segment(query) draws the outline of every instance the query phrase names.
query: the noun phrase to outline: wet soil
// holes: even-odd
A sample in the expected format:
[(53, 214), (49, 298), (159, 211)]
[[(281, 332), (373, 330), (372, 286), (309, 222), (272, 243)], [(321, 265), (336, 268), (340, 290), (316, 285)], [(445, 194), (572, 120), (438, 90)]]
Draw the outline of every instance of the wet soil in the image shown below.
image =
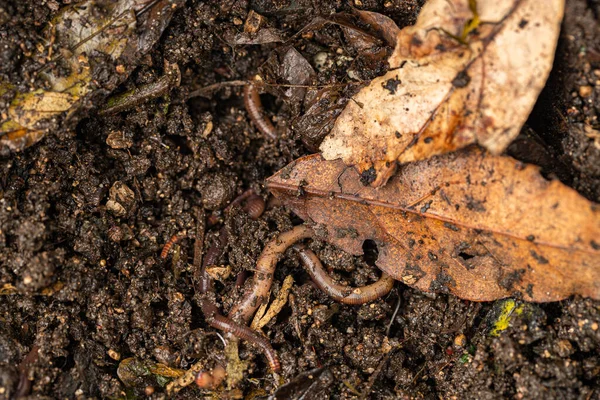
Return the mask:
[[(197, 302), (193, 248), (201, 208), (213, 223), (206, 226), (205, 251), (216, 244), (215, 234), (224, 225), (229, 240), (217, 264), (231, 267), (231, 277), (216, 285), (216, 301), (226, 313), (241, 293), (239, 274), (252, 269), (266, 242), (301, 221), (275, 203), (256, 221), (238, 207), (225, 214), (224, 208), (236, 196), (250, 187), (268, 200), (263, 180), (296, 158), (313, 150), (360, 81), (370, 79), (385, 71), (385, 45), (369, 36), (359, 38), (343, 24), (319, 23), (317, 18), (352, 12), (346, 2), (321, 0), (262, 0), (219, 2), (189, 0), (178, 10), (159, 41), (116, 93), (157, 81), (165, 72), (165, 62), (179, 66), (182, 81), (163, 95), (119, 112), (98, 115), (99, 103), (83, 116), (72, 130), (67, 123), (27, 150), (0, 158), (0, 400), (22, 395), (31, 398), (165, 398), (167, 378), (143, 368), (135, 379), (122, 381), (117, 374), (119, 363), (128, 357), (185, 371), (201, 359), (207, 367), (226, 362), (222, 341), (205, 322)], [(558, 303), (528, 304), (508, 300), (475, 304), (452, 296), (424, 294), (399, 284), (384, 298), (361, 307), (336, 304), (313, 285), (291, 250), (277, 265), (274, 294), (288, 274), (296, 280), (284, 309), (262, 329), (282, 359), (281, 377), (270, 375), (263, 355), (254, 347), (240, 341), (239, 357), (249, 363), (236, 386), (204, 391), (193, 385), (179, 391), (173, 398), (264, 398), (284, 382), (295, 382), (278, 393), (279, 398), (309, 398), (538, 399), (600, 399), (600, 302), (576, 297)], [(593, 0), (569, 0), (554, 71), (519, 142), (510, 152), (526, 161), (540, 163), (549, 177), (559, 178), (593, 201), (600, 202), (600, 100), (600, 3)], [(32, 57), (41, 29), (68, 1), (0, 1), (0, 76), (22, 89), (40, 84), (32, 78), (41, 61)], [(219, 82), (249, 79), (258, 74), (269, 83), (318, 84), (320, 90), (271, 86), (263, 89), (262, 102), (280, 138), (268, 141), (249, 119), (239, 86), (224, 86), (199, 96), (197, 90)], [(357, 287), (374, 281), (380, 276), (370, 257), (352, 257), (324, 243), (310, 243), (334, 277)], [(354, 6), (388, 15), (401, 27), (414, 22), (422, 1), (354, 0)], [(262, 16), (261, 29), (270, 29), (264, 37), (241, 35), (251, 9)], [(160, 258), (162, 246), (176, 233), (180, 237), (165, 260)], [(7, 99), (0, 99), (0, 111), (5, 111)]]

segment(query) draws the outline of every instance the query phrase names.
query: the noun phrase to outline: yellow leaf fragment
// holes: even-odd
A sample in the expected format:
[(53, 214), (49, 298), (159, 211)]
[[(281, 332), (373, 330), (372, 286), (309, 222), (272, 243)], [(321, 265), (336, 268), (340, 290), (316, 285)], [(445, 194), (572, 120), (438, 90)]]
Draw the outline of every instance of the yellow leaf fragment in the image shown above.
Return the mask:
[(34, 129), (36, 124), (40, 121), (68, 110), (80, 97), (65, 93), (40, 90), (18, 95), (13, 101), (8, 111), (11, 119), (22, 127), (30, 129)]

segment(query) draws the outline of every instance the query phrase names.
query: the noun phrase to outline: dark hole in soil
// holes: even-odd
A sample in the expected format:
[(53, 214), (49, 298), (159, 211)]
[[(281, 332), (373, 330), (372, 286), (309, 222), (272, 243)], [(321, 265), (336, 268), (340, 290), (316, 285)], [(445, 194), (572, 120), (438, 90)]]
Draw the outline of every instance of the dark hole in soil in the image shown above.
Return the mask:
[(379, 252), (377, 245), (373, 240), (368, 239), (364, 241), (362, 246), (364, 254), (363, 258), (366, 263), (371, 266), (375, 266), (375, 264), (378, 258)]
[(461, 258), (466, 261), (467, 260), (474, 258), (476, 256), (463, 252), (461, 252), (457, 255)]
[(270, 94), (266, 93), (264, 93), (260, 95), (261, 103), (264, 109), (267, 116), (272, 114), (270, 112), (277, 109), (276, 98)]
[(563, 316), (563, 310), (560, 303), (556, 302), (545, 303), (539, 306), (545, 311), (547, 318), (548, 322), (549, 321), (557, 320)]
[(169, 138), (176, 146), (179, 150), (179, 152), (183, 155), (189, 155), (193, 154), (193, 152), (188, 141), (186, 137), (182, 136), (174, 135), (170, 135)]

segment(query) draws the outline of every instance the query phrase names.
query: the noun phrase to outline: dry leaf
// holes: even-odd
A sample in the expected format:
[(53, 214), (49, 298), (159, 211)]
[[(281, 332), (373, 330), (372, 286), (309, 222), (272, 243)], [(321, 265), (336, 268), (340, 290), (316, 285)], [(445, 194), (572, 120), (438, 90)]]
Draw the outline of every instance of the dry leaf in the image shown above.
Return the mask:
[(564, 0), (430, 0), (423, 8), (415, 25), (405, 28), (398, 34), (396, 48), (389, 60), (390, 68), (387, 74), (374, 80), (354, 97), (338, 119), (331, 133), (320, 146), (324, 157), (329, 160), (342, 158), (347, 165), (356, 165), (366, 180), (374, 186), (383, 185), (396, 169), (396, 162), (402, 163), (429, 158), (434, 155), (453, 151), (476, 142), (496, 154), (501, 153), (518, 133), (529, 114), (551, 70), (564, 7)]
[(354, 168), (345, 166), (341, 160), (325, 161), (318, 155), (304, 157), (284, 168), (268, 180), (270, 190), (307, 222), (323, 224), (324, 239), (354, 255), (362, 254), (363, 241), (370, 239), (376, 242), (379, 252), (377, 264), (383, 271), (413, 287), (430, 292), (450, 292), (464, 299), (486, 301), (514, 295), (532, 301), (551, 301), (563, 299), (574, 294), (600, 299), (600, 206), (590, 202), (562, 183), (543, 179), (536, 166), (526, 165), (506, 156), (495, 156), (478, 149), (470, 148), (458, 152), (404, 165), (385, 187), (377, 189), (361, 184), (361, 177)]
[[(271, 321), (274, 317), (278, 315), (288, 301), (288, 295), (291, 288), (293, 286), (294, 280), (292, 276), (288, 275), (284, 280), (281, 289), (267, 311), (263, 310), (256, 313), (251, 325), (251, 329), (256, 330), (260, 330)], [(267, 308), (264, 302), (263, 305)]]

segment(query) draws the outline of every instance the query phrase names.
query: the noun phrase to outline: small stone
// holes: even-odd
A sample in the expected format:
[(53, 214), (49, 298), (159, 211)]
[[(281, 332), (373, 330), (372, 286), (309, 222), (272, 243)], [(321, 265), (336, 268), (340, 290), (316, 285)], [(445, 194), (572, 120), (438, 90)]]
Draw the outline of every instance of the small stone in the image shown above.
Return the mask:
[(329, 54), (325, 52), (319, 52), (314, 56), (313, 61), (314, 64), (316, 68), (319, 72), (321, 72), (329, 68), (333, 65), (333, 61), (329, 58)]
[(259, 14), (252, 10), (249, 13), (244, 25), (244, 33), (256, 33), (265, 22), (265, 17)]
[(546, 349), (545, 351), (544, 349), (543, 356), (545, 358), (550, 358), (551, 356), (550, 352)]
[(380, 350), (382, 354), (386, 354), (390, 352), (393, 348), (389, 341), (388, 337), (385, 337), (384, 339)]
[(120, 242), (123, 238), (123, 231), (120, 226), (114, 226), (109, 229), (108, 234), (108, 238), (112, 241), (116, 243)]
[(569, 356), (574, 353), (574, 349), (570, 341), (566, 339), (563, 339), (558, 342), (556, 346), (556, 350), (559, 356), (564, 358)]
[(593, 89), (591, 86), (586, 85), (584, 86), (580, 86), (579, 89), (579, 94), (580, 96), (585, 98), (589, 97), (592, 93)]
[(121, 355), (116, 351), (112, 349), (109, 349), (107, 352), (108, 356), (112, 359), (116, 361), (120, 360)]
[(118, 217), (124, 216), (127, 212), (125, 208), (119, 203), (115, 201), (111, 200), (109, 200), (106, 205), (106, 208), (113, 214)]
[(128, 210), (132, 208), (135, 202), (135, 193), (125, 184), (120, 181), (116, 181), (110, 189), (109, 194), (109, 199), (106, 205), (107, 209), (116, 216), (123, 216), (127, 214)]
[(126, 207), (130, 207), (135, 201), (135, 194), (132, 189), (130, 189), (127, 185), (120, 181), (116, 181), (110, 189), (109, 194), (109, 198), (120, 203)]
[(106, 140), (107, 145), (114, 149), (125, 149), (131, 147), (133, 144), (133, 140), (129, 137), (126, 136), (123, 132), (119, 131), (112, 131), (108, 136)]
[(202, 202), (205, 208), (209, 210), (219, 210), (225, 207), (233, 198), (235, 194), (236, 183), (234, 178), (228, 175), (221, 173), (216, 173), (212, 174), (208, 174), (203, 176), (196, 185), (196, 189), (202, 194)]
[(206, 267), (206, 271), (209, 276), (215, 280), (217, 280), (223, 282), (227, 280), (231, 275), (231, 271), (232, 271), (231, 267), (229, 265), (223, 266), (213, 265), (215, 266), (210, 266)]
[(203, 138), (207, 138), (213, 130), (213, 122), (209, 120), (206, 125), (202, 133)]
[(457, 347), (463, 347), (466, 345), (467, 341), (466, 336), (463, 334), (458, 334), (454, 339), (454, 345)]

